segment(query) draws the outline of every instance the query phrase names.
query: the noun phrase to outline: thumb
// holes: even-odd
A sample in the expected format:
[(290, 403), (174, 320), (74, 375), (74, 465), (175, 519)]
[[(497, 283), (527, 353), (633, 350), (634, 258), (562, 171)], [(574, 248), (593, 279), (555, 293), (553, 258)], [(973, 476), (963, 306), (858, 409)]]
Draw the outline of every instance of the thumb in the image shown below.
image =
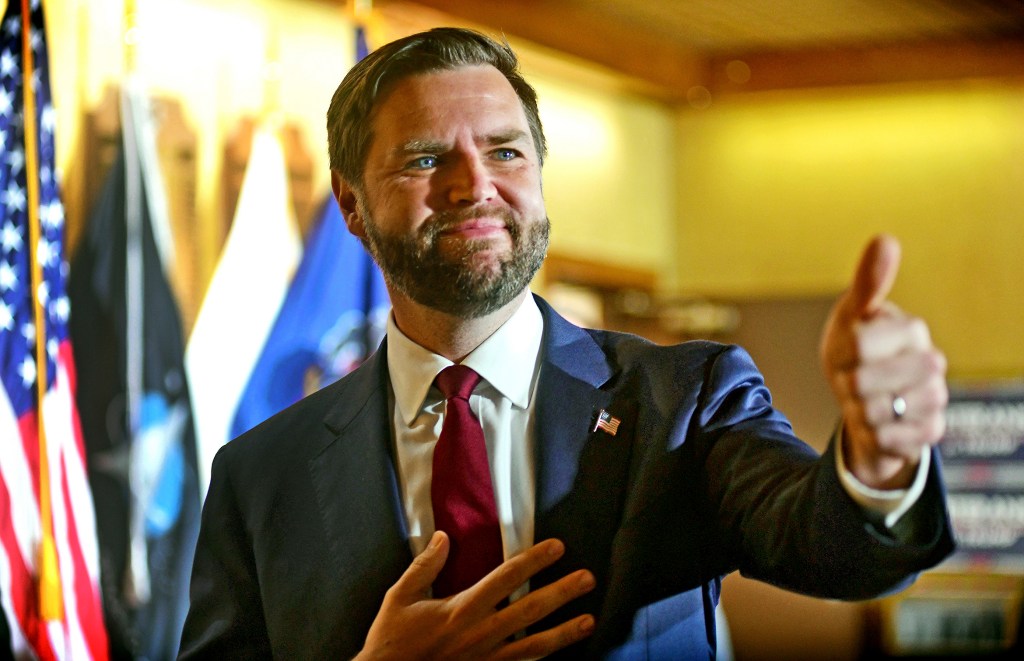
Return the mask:
[(840, 313), (848, 320), (870, 317), (877, 312), (888, 297), (894, 284), (899, 268), (901, 253), (900, 244), (894, 237), (882, 234), (873, 238), (866, 247), (861, 257), (855, 273), (853, 284), (840, 300)]
[(427, 546), (412, 562), (393, 587), (394, 595), (403, 603), (410, 603), (423, 599), (439, 574), (447, 559), (450, 547), (448, 536), (443, 531), (436, 531), (431, 538)]

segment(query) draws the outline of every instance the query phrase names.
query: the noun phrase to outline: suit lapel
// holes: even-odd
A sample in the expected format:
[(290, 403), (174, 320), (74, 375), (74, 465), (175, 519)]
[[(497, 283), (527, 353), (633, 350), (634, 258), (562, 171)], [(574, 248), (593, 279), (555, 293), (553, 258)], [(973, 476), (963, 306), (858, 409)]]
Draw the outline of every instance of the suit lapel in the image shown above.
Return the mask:
[[(560, 317), (542, 299), (536, 299), (544, 318), (544, 353), (537, 393), (535, 454), (536, 470), (535, 541), (555, 536), (565, 543), (567, 552), (557, 564), (530, 580), (535, 589), (580, 567), (590, 568), (598, 577), (598, 590), (557, 611), (559, 622), (578, 612), (596, 612), (603, 596), (613, 538), (620, 521), (629, 471), (637, 405), (615, 391), (616, 375), (605, 354), (591, 335)], [(335, 405), (324, 420), (329, 433), (310, 461), (310, 471), (322, 520), (339, 577), (332, 590), (337, 596), (337, 621), (349, 621), (352, 635), (364, 636), (384, 594), (412, 561), (391, 446), (386, 344), (339, 386)], [(615, 435), (593, 427), (602, 409), (620, 421)]]
[[(614, 387), (617, 375), (604, 352), (589, 333), (572, 325), (552, 311), (543, 301), (537, 300), (545, 319), (543, 360), (537, 394), (536, 415), (536, 447), (537, 485), (535, 521), (535, 541), (557, 536), (566, 544), (566, 554), (556, 565), (530, 582), (534, 588), (581, 567), (591, 569), (598, 577), (598, 590), (572, 606), (574, 611), (585, 612), (600, 600), (615, 531), (619, 526), (628, 478), (636, 411), (635, 402), (621, 396)], [(598, 416), (603, 409), (620, 422), (614, 434), (594, 427)], [(561, 609), (559, 619), (564, 621), (566, 609)]]
[(310, 471), (323, 523), (337, 570), (338, 580), (333, 589), (343, 612), (336, 615), (335, 622), (351, 622), (353, 632), (364, 635), (386, 591), (408, 566), (412, 559), (399, 495), (397, 475), (391, 449), (386, 350), (383, 343), (381, 349), (346, 380), (336, 396), (336, 403), (323, 421), (330, 433), (310, 461)]

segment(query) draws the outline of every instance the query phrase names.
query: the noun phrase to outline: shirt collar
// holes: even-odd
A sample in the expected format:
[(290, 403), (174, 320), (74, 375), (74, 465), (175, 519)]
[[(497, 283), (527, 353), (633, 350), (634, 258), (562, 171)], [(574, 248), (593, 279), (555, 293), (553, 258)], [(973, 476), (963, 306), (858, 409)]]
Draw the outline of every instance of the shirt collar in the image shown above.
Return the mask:
[[(519, 408), (528, 408), (543, 332), (543, 318), (532, 296), (526, 296), (523, 302), (508, 320), (464, 359), (462, 363), (478, 372), (488, 383)], [(388, 320), (388, 368), (397, 406), (404, 422), (411, 426), (421, 410), (434, 379), (441, 370), (453, 364), (450, 360), (427, 350), (409, 339), (396, 325), (392, 312)]]

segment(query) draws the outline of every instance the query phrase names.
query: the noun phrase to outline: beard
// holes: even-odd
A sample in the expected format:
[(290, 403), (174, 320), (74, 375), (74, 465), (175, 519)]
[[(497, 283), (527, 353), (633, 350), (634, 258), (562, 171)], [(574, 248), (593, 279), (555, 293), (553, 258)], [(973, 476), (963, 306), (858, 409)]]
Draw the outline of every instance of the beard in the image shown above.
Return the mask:
[[(388, 285), (420, 304), (459, 318), (472, 319), (494, 312), (509, 303), (527, 287), (544, 260), (549, 241), (550, 221), (546, 216), (540, 221), (526, 224), (518, 222), (510, 210), (500, 209), (496, 214), (493, 210), (477, 208), (443, 211), (432, 215), (414, 235), (393, 235), (383, 232), (360, 200), (359, 205), (366, 233), (365, 245), (379, 266)], [(441, 233), (462, 222), (484, 215), (501, 217), (511, 238), (511, 249), (495, 262), (480, 263), (477, 254), (492, 247), (487, 239), (466, 241), (457, 255), (448, 256), (441, 249)]]

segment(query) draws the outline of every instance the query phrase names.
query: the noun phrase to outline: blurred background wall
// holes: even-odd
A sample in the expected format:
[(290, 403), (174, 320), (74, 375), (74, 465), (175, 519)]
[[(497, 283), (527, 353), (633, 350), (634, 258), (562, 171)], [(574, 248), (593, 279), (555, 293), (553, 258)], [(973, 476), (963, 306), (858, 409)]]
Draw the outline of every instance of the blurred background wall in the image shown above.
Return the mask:
[[(180, 135), (165, 142), (186, 163), (186, 175), (170, 185), (176, 258), (172, 281), (189, 331), (233, 217), (228, 175), (247, 155), (232, 147), (246, 125), (272, 111), (292, 128), (290, 164), (304, 187), (293, 192), (300, 227), (329, 192), (324, 114), (335, 87), (354, 60), (353, 26), (365, 24), (370, 47), (432, 25), (461, 24), (504, 35), (521, 54), (527, 77), (537, 86), (551, 153), (545, 168), (545, 194), (553, 224), (552, 257), (535, 286), (560, 300), (563, 284), (582, 292), (596, 323), (637, 331), (662, 342), (707, 336), (748, 346), (798, 432), (821, 450), (838, 415), (817, 368), (816, 341), (831, 300), (844, 288), (861, 248), (874, 232), (891, 232), (904, 242), (904, 264), (893, 296), (897, 303), (926, 318), (949, 359), (951, 382), (968, 384), (1024, 380), (1024, 38), (1024, 10), (1019, 2), (836, 0), (817, 2), (633, 2), (432, 0), (423, 2), (315, 0), (46, 0), (59, 165), (64, 174), (69, 238), (74, 245), (94, 197), (87, 182), (100, 157), (95, 137), (103, 101), (131, 69), (149, 93), (176, 106)], [(737, 658), (855, 658), (879, 643), (878, 612), (872, 605), (812, 601), (730, 577), (724, 602)]]

